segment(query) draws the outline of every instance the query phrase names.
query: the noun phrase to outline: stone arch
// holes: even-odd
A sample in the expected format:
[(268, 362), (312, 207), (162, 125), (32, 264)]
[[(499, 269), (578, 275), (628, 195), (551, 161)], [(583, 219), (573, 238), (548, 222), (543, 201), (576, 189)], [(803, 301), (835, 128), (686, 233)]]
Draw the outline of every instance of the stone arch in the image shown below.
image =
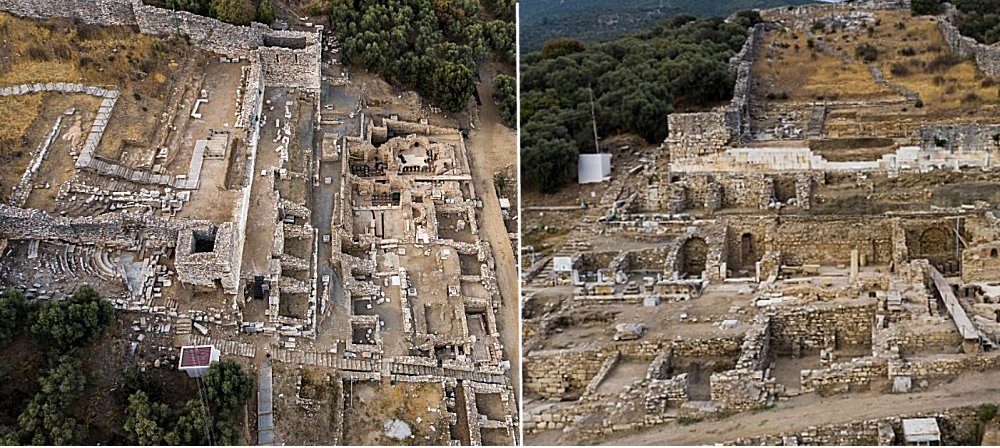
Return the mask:
[(920, 254), (926, 256), (931, 255), (946, 256), (950, 256), (954, 254), (955, 245), (954, 236), (946, 229), (939, 227), (932, 227), (923, 231), (920, 235), (918, 239)]
[(704, 239), (697, 237), (693, 237), (684, 242), (679, 251), (677, 259), (677, 269), (682, 277), (700, 278), (705, 270), (708, 259), (708, 245)]

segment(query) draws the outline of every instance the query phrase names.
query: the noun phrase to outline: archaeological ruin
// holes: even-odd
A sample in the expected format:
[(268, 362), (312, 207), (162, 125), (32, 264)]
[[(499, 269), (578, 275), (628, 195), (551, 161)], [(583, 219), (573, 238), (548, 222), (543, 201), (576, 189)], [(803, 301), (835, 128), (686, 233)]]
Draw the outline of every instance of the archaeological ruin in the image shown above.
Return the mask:
[[(870, 444), (905, 444), (905, 419), (931, 417), (941, 428), (942, 444), (964, 443), (976, 430), (976, 406), (999, 399), (983, 385), (997, 379), (1000, 337), (1000, 213), (997, 209), (1000, 129), (996, 83), (1000, 51), (958, 34), (951, 5), (940, 16), (911, 16), (908, 1), (873, 1), (781, 7), (760, 12), (765, 21), (749, 29), (743, 50), (729, 62), (736, 83), (732, 101), (709, 111), (669, 115), (667, 140), (658, 147), (621, 149), (632, 164), (616, 166), (609, 181), (580, 207), (524, 207), (524, 233), (544, 236), (523, 254), (524, 422), (526, 444)], [(878, 49), (878, 59), (866, 60), (854, 50), (867, 44)], [(928, 63), (949, 59), (948, 68)]]
[[(473, 181), (465, 135), (458, 129), (365, 107), (364, 90), (354, 84), (338, 59), (336, 34), (318, 25), (307, 31), (274, 30), (258, 23), (242, 27), (145, 4), (140, 0), (0, 0), (1, 15), (30, 23), (55, 20), (104, 27), (185, 46), (184, 59), (169, 59), (173, 71), (153, 103), (124, 76), (122, 85), (89, 85), (74, 77), (42, 74), (36, 79), (0, 87), (0, 102), (33, 97), (44, 105), (33, 119), (44, 126), (42, 138), (34, 139), (26, 169), (10, 182), (0, 179), (4, 195), (0, 210), (0, 289), (19, 288), (34, 301), (61, 300), (86, 283), (113, 302), (132, 348), (128, 362), (152, 368), (177, 368), (181, 346), (210, 346), (253, 367), (260, 380), (259, 424), (248, 428), (263, 444), (292, 441), (317, 411), (331, 413), (331, 429), (320, 438), (291, 444), (359, 444), (357, 429), (382, 411), (361, 412), (369, 394), (406, 398), (413, 415), (384, 415), (386, 438), (404, 424), (414, 443), (512, 445), (520, 441), (518, 404), (510, 374), (510, 349), (501, 340), (498, 317), (517, 297), (501, 297), (493, 248), (478, 228), (486, 217)], [(336, 393), (312, 393), (325, 380)]]

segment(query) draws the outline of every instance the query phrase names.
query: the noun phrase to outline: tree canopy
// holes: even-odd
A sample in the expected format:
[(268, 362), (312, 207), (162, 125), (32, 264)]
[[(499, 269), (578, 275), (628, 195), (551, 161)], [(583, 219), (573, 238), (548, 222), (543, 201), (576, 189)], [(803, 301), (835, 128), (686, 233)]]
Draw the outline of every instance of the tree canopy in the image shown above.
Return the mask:
[[(448, 111), (455, 112), (464, 108), (473, 94), (477, 65), (490, 56), (508, 63), (514, 63), (516, 26), (501, 10), (506, 6), (498, 2), (488, 3), (486, 12), (477, 0), (324, 0), (325, 6), (316, 8), (329, 12), (332, 26), (342, 37), (342, 54), (347, 62), (362, 64), (388, 80), (408, 86), (428, 98), (431, 103)], [(491, 10), (494, 20), (488, 18)]]
[(27, 304), (23, 294), (20, 290), (13, 288), (8, 288), (0, 297), (0, 346), (4, 346), (8, 345), (26, 322), (27, 318)]
[(654, 28), (606, 42), (587, 44), (571, 39), (560, 39), (544, 43), (541, 51), (523, 56), (521, 73), (522, 177), (526, 186), (545, 192), (553, 192), (574, 178), (577, 157), (580, 151), (591, 151), (594, 146), (591, 118), (591, 98), (599, 134), (636, 133), (650, 142), (662, 141), (667, 135), (667, 116), (675, 110), (689, 111), (704, 110), (731, 99), (735, 79), (728, 66), (729, 59), (739, 51), (746, 39), (748, 28), (761, 21), (759, 13), (749, 11), (736, 14), (729, 22), (720, 18), (698, 19), (689, 15), (662, 21)]
[(502, 122), (507, 126), (513, 128), (516, 126), (517, 88), (516, 79), (510, 76), (500, 74), (495, 77), (494, 82), (494, 86), (493, 97), (499, 109)]
[(31, 328), (35, 334), (50, 337), (60, 348), (67, 349), (88, 345), (101, 337), (112, 322), (114, 317), (114, 310), (110, 302), (104, 299), (89, 285), (83, 285), (77, 289), (68, 300), (60, 302), (52, 301), (41, 307)]
[(226, 359), (213, 364), (203, 379), (206, 390), (206, 395), (209, 402), (219, 414), (233, 413), (241, 408), (250, 397), (255, 387), (253, 379), (245, 372), (241, 366), (231, 359)]

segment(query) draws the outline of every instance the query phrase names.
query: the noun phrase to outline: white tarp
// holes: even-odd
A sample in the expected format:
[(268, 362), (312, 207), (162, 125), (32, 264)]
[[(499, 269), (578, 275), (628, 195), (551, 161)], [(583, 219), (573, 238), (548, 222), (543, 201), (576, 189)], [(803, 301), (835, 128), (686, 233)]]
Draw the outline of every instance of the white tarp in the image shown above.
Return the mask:
[(578, 166), (578, 180), (580, 184), (593, 183), (601, 182), (611, 174), (611, 153), (598, 153), (596, 154), (580, 154)]

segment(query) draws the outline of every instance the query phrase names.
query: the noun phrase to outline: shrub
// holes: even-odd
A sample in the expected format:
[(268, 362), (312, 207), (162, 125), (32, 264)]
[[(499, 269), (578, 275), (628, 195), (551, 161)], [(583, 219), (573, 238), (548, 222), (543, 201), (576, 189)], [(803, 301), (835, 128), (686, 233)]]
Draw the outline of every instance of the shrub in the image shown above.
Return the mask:
[(26, 52), (28, 57), (32, 60), (42, 62), (49, 61), (51, 58), (49, 51), (45, 48), (38, 45), (33, 45), (28, 48)]
[(866, 43), (867, 44), (862, 44), (855, 47), (855, 55), (862, 60), (867, 63), (873, 62), (877, 60), (879, 55), (878, 49), (874, 46)]
[(890, 71), (892, 75), (897, 76), (906, 76), (910, 74), (909, 69), (905, 65), (898, 63), (894, 63), (891, 67)]
[(943, 72), (960, 63), (962, 59), (956, 55), (948, 53), (944, 54), (938, 55), (927, 64), (926, 68), (928, 72)]
[(924, 106), (924, 104), (922, 100), (919, 99), (915, 101), (914, 107), (919, 108), (923, 108)]
[(912, 47), (905, 47), (899, 51), (899, 54), (905, 56), (912, 56), (916, 55), (916, 50)]

